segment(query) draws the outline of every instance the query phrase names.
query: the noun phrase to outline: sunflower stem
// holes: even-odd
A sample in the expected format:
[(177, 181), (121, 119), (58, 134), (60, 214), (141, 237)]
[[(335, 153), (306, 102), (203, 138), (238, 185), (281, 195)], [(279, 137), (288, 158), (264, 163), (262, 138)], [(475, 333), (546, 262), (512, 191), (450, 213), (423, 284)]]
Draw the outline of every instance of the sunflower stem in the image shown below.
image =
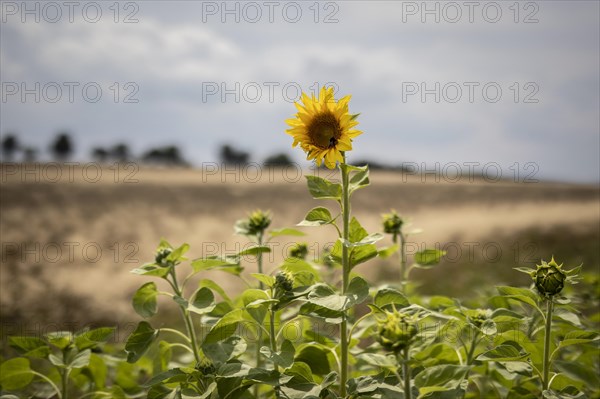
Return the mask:
[[(193, 352), (196, 364), (200, 363), (201, 359), (196, 339), (196, 335), (192, 317), (188, 310), (183, 306), (180, 303), (179, 306), (186, 329), (187, 333)], [(183, 293), (179, 286), (176, 274), (174, 268), (171, 268), (170, 273), (172, 278), (172, 282), (168, 280), (166, 281), (170, 282), (173, 289), (175, 293), (178, 297), (183, 297)]]
[(552, 298), (547, 300), (547, 307), (545, 329), (544, 353), (543, 362), (543, 390), (547, 390), (549, 386), (549, 368), (550, 364), (549, 359), (551, 339), (551, 330), (553, 307), (553, 303)]
[[(257, 339), (255, 351), (256, 361), (256, 368), (259, 369), (262, 367), (261, 351), (260, 353), (261, 346), (263, 339), (263, 332), (261, 328), (257, 328)], [(263, 265), (262, 252), (258, 251), (257, 257), (258, 273), (263, 274)], [(259, 232), (257, 235), (257, 243), (259, 247), (263, 245), (263, 233)], [(254, 396), (258, 398), (259, 392), (259, 384), (254, 385)], [(259, 287), (262, 291), (265, 288), (261, 280), (259, 283)]]
[(411, 388), (411, 377), (410, 372), (411, 374), (409, 363), (409, 349), (408, 345), (403, 349), (402, 369), (405, 396), (405, 399), (412, 399)]
[[(349, 258), (349, 252), (347, 244), (349, 237), (350, 206), (349, 191), (349, 171), (346, 165), (344, 154), (343, 162), (340, 166), (342, 181), (342, 200), (343, 224), (343, 238), (344, 242), (342, 246), (342, 294), (345, 294), (348, 288), (350, 271)], [(341, 359), (340, 382), (340, 394), (342, 398), (346, 398), (346, 385), (348, 377), (348, 340), (347, 311), (343, 311), (340, 336), (341, 344)]]

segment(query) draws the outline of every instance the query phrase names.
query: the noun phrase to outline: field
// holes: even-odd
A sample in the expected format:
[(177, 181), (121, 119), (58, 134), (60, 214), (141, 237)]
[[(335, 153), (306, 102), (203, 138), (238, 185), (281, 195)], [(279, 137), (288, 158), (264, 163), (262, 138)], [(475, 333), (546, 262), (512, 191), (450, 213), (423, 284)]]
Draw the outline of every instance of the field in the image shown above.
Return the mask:
[[(153, 253), (161, 237), (176, 245), (187, 242), (191, 245), (190, 258), (238, 250), (247, 243), (246, 238), (233, 235), (233, 223), (255, 209), (271, 209), (274, 227), (291, 227), (302, 220), (308, 209), (321, 205), (307, 193), (304, 175), (313, 172), (293, 170), (224, 170), (158, 169), (104, 168), (96, 183), (96, 174), (79, 168), (62, 169), (62, 177), (56, 180), (54, 171), (32, 166), (28, 175), (20, 168), (3, 166), (0, 195), (2, 250), (0, 293), (3, 337), (43, 328), (48, 330), (87, 325), (122, 325), (138, 318), (131, 308), (131, 295), (146, 280), (130, 273), (131, 269), (153, 259)], [(420, 177), (390, 172), (371, 172), (371, 187), (354, 194), (352, 210), (369, 232), (380, 231), (380, 214), (393, 208), (413, 222), (411, 228), (424, 230), (408, 238), (407, 251), (409, 255), (427, 247), (439, 247), (447, 251), (446, 259), (434, 270), (417, 270), (413, 276), (423, 295), (444, 294), (468, 299), (501, 284), (527, 285), (530, 280), (511, 267), (529, 265), (552, 256), (567, 266), (584, 265), (584, 272), (597, 273), (600, 262), (600, 194), (598, 186), (543, 182), (534, 183), (494, 182), (464, 178), (457, 183), (427, 175), (424, 183)], [(356, 269), (372, 284), (398, 279), (397, 265), (388, 260), (376, 259)], [(311, 257), (321, 256), (323, 244), (334, 240), (335, 230), (303, 228), (307, 235), (298, 239), (308, 243)], [(266, 270), (274, 268), (287, 252), (291, 238), (272, 242), (273, 250), (266, 260)], [(240, 280), (215, 274), (220, 284), (235, 291), (242, 288)], [(255, 271), (256, 264), (248, 258), (246, 273)], [(320, 172), (325, 177), (332, 177), (331, 172)], [(338, 206), (326, 203), (333, 212)], [(178, 316), (173, 306), (173, 319)]]

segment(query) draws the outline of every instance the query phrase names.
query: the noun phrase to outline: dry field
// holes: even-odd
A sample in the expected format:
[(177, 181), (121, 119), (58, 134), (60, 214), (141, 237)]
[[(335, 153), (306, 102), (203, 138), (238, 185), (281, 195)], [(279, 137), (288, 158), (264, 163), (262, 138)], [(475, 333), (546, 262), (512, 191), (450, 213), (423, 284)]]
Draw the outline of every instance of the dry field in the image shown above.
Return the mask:
[[(272, 227), (290, 227), (300, 221), (310, 208), (324, 205), (312, 199), (306, 189), (303, 175), (310, 172), (275, 170), (263, 170), (259, 177), (255, 170), (213, 171), (162, 169), (103, 169), (98, 178), (95, 170), (62, 169), (62, 178), (56, 179), (56, 173), (39, 166), (27, 175), (23, 170), (4, 165), (0, 196), (2, 255), (0, 273), (0, 294), (3, 331), (7, 334), (48, 325), (64, 327), (69, 322), (78, 327), (87, 323), (115, 324), (137, 319), (130, 307), (130, 296), (146, 279), (130, 274), (129, 270), (153, 258), (153, 251), (161, 237), (174, 244), (191, 243), (191, 257), (234, 251), (246, 244), (244, 238), (233, 235), (232, 224), (254, 208), (271, 209), (274, 219)], [(467, 298), (501, 283), (526, 283), (526, 278), (510, 268), (554, 255), (569, 266), (583, 262), (586, 272), (598, 273), (600, 261), (600, 194), (598, 186), (555, 183), (528, 183), (469, 181), (435, 181), (431, 175), (424, 184), (418, 177), (389, 172), (372, 172), (371, 187), (355, 193), (352, 212), (370, 232), (379, 231), (380, 214), (394, 208), (410, 219), (413, 227), (424, 231), (410, 237), (408, 252), (438, 245), (448, 251), (447, 259), (436, 269), (414, 273), (424, 295), (442, 293)], [(389, 260), (375, 259), (357, 269), (372, 281), (385, 282), (396, 277), (397, 271)], [(303, 229), (308, 235), (299, 238), (309, 244), (312, 256), (320, 255), (323, 244), (335, 240), (335, 231), (330, 227)], [(274, 241), (269, 264), (274, 267), (285, 253), (292, 238)], [(226, 275), (212, 275), (231, 289), (240, 289), (243, 283)], [(246, 269), (254, 272), (255, 264), (247, 260)], [(329, 208), (333, 211), (338, 207), (331, 201)]]

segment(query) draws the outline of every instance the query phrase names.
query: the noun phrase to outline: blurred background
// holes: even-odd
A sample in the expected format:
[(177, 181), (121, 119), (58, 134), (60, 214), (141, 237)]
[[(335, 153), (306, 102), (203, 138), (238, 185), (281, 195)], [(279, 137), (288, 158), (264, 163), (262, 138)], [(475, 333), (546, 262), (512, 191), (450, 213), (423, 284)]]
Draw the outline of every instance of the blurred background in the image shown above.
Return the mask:
[[(446, 294), (469, 298), (502, 283), (528, 284), (512, 267), (554, 257), (572, 267), (583, 262), (586, 273), (599, 275), (600, 243), (600, 3), (593, 1), (444, 2), (380, 1), (281, 1), (264, 2), (220, 1), (26, 2), (1, 1), (0, 70), (1, 87), (0, 130), (2, 149), (0, 205), (1, 220), (0, 312), (3, 336), (42, 328), (57, 329), (89, 323), (117, 324), (133, 319), (129, 297), (144, 280), (128, 271), (151, 258), (161, 237), (175, 244), (190, 242), (192, 258), (237, 250), (247, 242), (233, 235), (232, 224), (255, 208), (271, 209), (275, 227), (294, 226), (316, 202), (306, 192), (304, 175), (315, 172), (335, 179), (335, 172), (312, 169), (284, 131), (301, 92), (316, 93), (321, 86), (333, 86), (337, 97), (351, 94), (350, 112), (358, 113), (362, 135), (356, 139), (348, 161), (372, 165), (372, 187), (355, 195), (353, 212), (371, 232), (380, 231), (380, 214), (394, 208), (423, 232), (410, 236), (409, 255), (428, 246), (447, 250), (448, 256), (437, 269), (414, 274), (423, 295)], [(398, 274), (392, 261), (376, 259), (359, 269), (373, 282), (394, 281)], [(335, 233), (324, 229), (304, 229), (312, 258), (319, 258)], [(270, 267), (285, 257), (291, 240), (275, 241)], [(230, 280), (231, 288), (241, 287), (240, 281)]]

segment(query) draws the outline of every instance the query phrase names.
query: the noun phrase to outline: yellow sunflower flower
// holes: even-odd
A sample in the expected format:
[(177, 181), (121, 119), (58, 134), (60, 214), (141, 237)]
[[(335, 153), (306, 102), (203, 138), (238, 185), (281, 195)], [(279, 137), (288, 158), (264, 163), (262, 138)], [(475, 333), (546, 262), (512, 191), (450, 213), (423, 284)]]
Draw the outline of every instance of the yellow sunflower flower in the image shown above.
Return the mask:
[(336, 162), (343, 162), (343, 152), (352, 150), (352, 139), (363, 132), (353, 129), (358, 123), (355, 119), (356, 115), (348, 114), (348, 104), (351, 96), (346, 96), (335, 102), (333, 88), (322, 87), (318, 99), (314, 95), (310, 97), (303, 92), (301, 96), (301, 103), (295, 102), (298, 112), (295, 118), (286, 120), (286, 124), (292, 127), (285, 132), (294, 138), (293, 147), (300, 145), (307, 155), (307, 160), (314, 160), (319, 167), (324, 160), (325, 166), (332, 169), (336, 166)]

